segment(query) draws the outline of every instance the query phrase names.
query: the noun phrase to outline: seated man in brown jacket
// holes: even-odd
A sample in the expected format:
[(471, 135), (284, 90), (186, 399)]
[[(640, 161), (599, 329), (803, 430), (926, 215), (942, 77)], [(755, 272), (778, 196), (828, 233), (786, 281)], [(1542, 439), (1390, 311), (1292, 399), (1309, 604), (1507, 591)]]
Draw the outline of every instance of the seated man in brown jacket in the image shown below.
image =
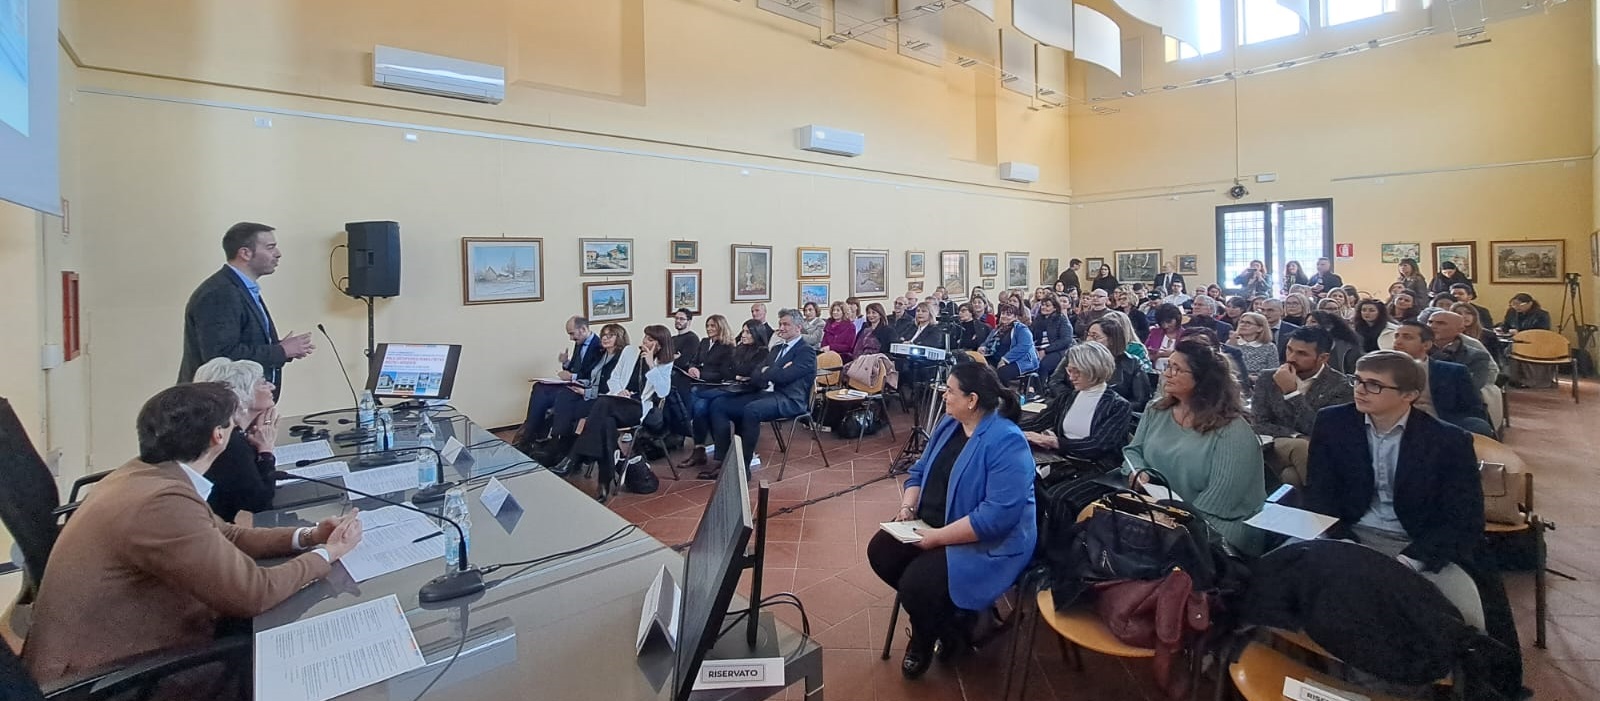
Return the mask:
[[(221, 521), (205, 502), (211, 484), (202, 476), (230, 439), (237, 401), (232, 391), (217, 382), (173, 386), (153, 396), (141, 409), (136, 421), (140, 455), (98, 483), (58, 536), (42, 581), (23, 658), (36, 681), (47, 686), (111, 665), (121, 660), (159, 650), (205, 644), (222, 618), (249, 618), (266, 611), (330, 571), (330, 563), (348, 553), (361, 540), (361, 527), (353, 512), (310, 528), (243, 528)], [(296, 555), (275, 567), (260, 567), (253, 559)]]

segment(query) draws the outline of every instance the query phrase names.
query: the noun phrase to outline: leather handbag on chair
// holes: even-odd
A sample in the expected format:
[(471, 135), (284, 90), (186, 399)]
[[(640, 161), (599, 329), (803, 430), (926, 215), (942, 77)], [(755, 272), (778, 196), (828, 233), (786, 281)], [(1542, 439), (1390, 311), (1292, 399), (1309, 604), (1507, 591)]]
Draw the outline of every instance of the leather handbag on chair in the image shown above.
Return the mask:
[(1191, 682), (1186, 666), (1178, 665), (1174, 671), (1173, 661), (1198, 637), (1211, 628), (1210, 600), (1206, 593), (1195, 591), (1193, 581), (1182, 568), (1173, 568), (1163, 578), (1151, 580), (1127, 580), (1095, 584), (1095, 610), (1116, 638), (1126, 644), (1155, 650), (1154, 674), (1157, 684), (1173, 699), (1182, 698)]

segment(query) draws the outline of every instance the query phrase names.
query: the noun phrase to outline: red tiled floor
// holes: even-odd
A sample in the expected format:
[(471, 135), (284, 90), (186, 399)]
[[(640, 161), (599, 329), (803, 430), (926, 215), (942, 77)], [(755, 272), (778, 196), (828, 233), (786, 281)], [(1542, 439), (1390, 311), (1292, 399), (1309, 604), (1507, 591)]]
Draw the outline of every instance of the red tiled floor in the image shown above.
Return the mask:
[[(854, 442), (821, 436), (830, 464), (826, 468), (806, 435), (797, 435), (784, 481), (776, 481), (780, 456), (770, 436), (764, 435), (758, 452), (766, 463), (755, 478), (772, 482), (764, 593), (793, 591), (805, 602), (813, 633), (825, 648), (826, 692), (829, 701), (984, 701), (1001, 697), (1012, 631), (952, 668), (937, 663), (924, 678), (911, 683), (900, 678), (899, 661), (904, 649), (906, 618), (900, 615), (890, 660), (879, 660), (894, 594), (865, 564), (864, 548), (880, 521), (892, 516), (899, 499), (899, 480), (881, 480), (909, 434), (910, 419), (895, 406), (890, 410), (899, 438), (891, 440), (886, 431), (864, 440), (858, 453)], [(1600, 385), (1589, 381), (1584, 388), (1583, 403), (1575, 406), (1565, 392), (1515, 389), (1510, 397), (1512, 426), (1506, 441), (1536, 473), (1536, 505), (1540, 514), (1559, 528), (1549, 534), (1550, 566), (1578, 578), (1577, 582), (1549, 576), (1549, 650), (1535, 650), (1532, 573), (1506, 573), (1504, 579), (1515, 610), (1525, 658), (1525, 681), (1539, 701), (1585, 701), (1600, 698), (1600, 547), (1600, 509), (1594, 508), (1595, 494), (1600, 492), (1600, 451), (1589, 438), (1600, 425)], [(1123, 661), (1085, 652), (1083, 672), (1062, 661), (1052, 632), (1037, 632), (1026, 699), (1089, 701), (1164, 698), (1152, 685), (1148, 661)], [(669, 543), (687, 542), (710, 491), (710, 483), (693, 479), (696, 470), (680, 469), (682, 480), (674, 483), (664, 461), (653, 461), (663, 488), (654, 495), (618, 495), (609, 505), (620, 515)], [(793, 607), (774, 607), (781, 620), (799, 625)], [(802, 699), (798, 685), (786, 690), (780, 698)], [(740, 593), (748, 593), (749, 574), (741, 581)], [(590, 492), (593, 483), (576, 482)]]

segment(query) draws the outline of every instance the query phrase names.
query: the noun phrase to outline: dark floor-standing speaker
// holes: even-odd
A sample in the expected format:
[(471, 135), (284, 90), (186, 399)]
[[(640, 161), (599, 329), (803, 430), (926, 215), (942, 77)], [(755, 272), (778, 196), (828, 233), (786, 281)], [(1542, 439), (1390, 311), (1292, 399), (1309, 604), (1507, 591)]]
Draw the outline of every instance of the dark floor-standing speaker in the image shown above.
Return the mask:
[(393, 221), (348, 222), (344, 227), (348, 235), (348, 282), (346, 294), (352, 297), (398, 297), (400, 290), (401, 254), (398, 223)]

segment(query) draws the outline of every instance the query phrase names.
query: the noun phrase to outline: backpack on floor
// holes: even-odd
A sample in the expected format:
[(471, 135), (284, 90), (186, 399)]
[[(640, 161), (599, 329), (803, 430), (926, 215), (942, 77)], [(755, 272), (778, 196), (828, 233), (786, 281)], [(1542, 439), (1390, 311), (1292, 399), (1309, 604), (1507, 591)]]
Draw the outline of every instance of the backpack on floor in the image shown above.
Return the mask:
[(627, 491), (638, 494), (654, 494), (659, 488), (659, 480), (651, 469), (648, 463), (642, 455), (634, 455), (624, 466), (623, 486)]

